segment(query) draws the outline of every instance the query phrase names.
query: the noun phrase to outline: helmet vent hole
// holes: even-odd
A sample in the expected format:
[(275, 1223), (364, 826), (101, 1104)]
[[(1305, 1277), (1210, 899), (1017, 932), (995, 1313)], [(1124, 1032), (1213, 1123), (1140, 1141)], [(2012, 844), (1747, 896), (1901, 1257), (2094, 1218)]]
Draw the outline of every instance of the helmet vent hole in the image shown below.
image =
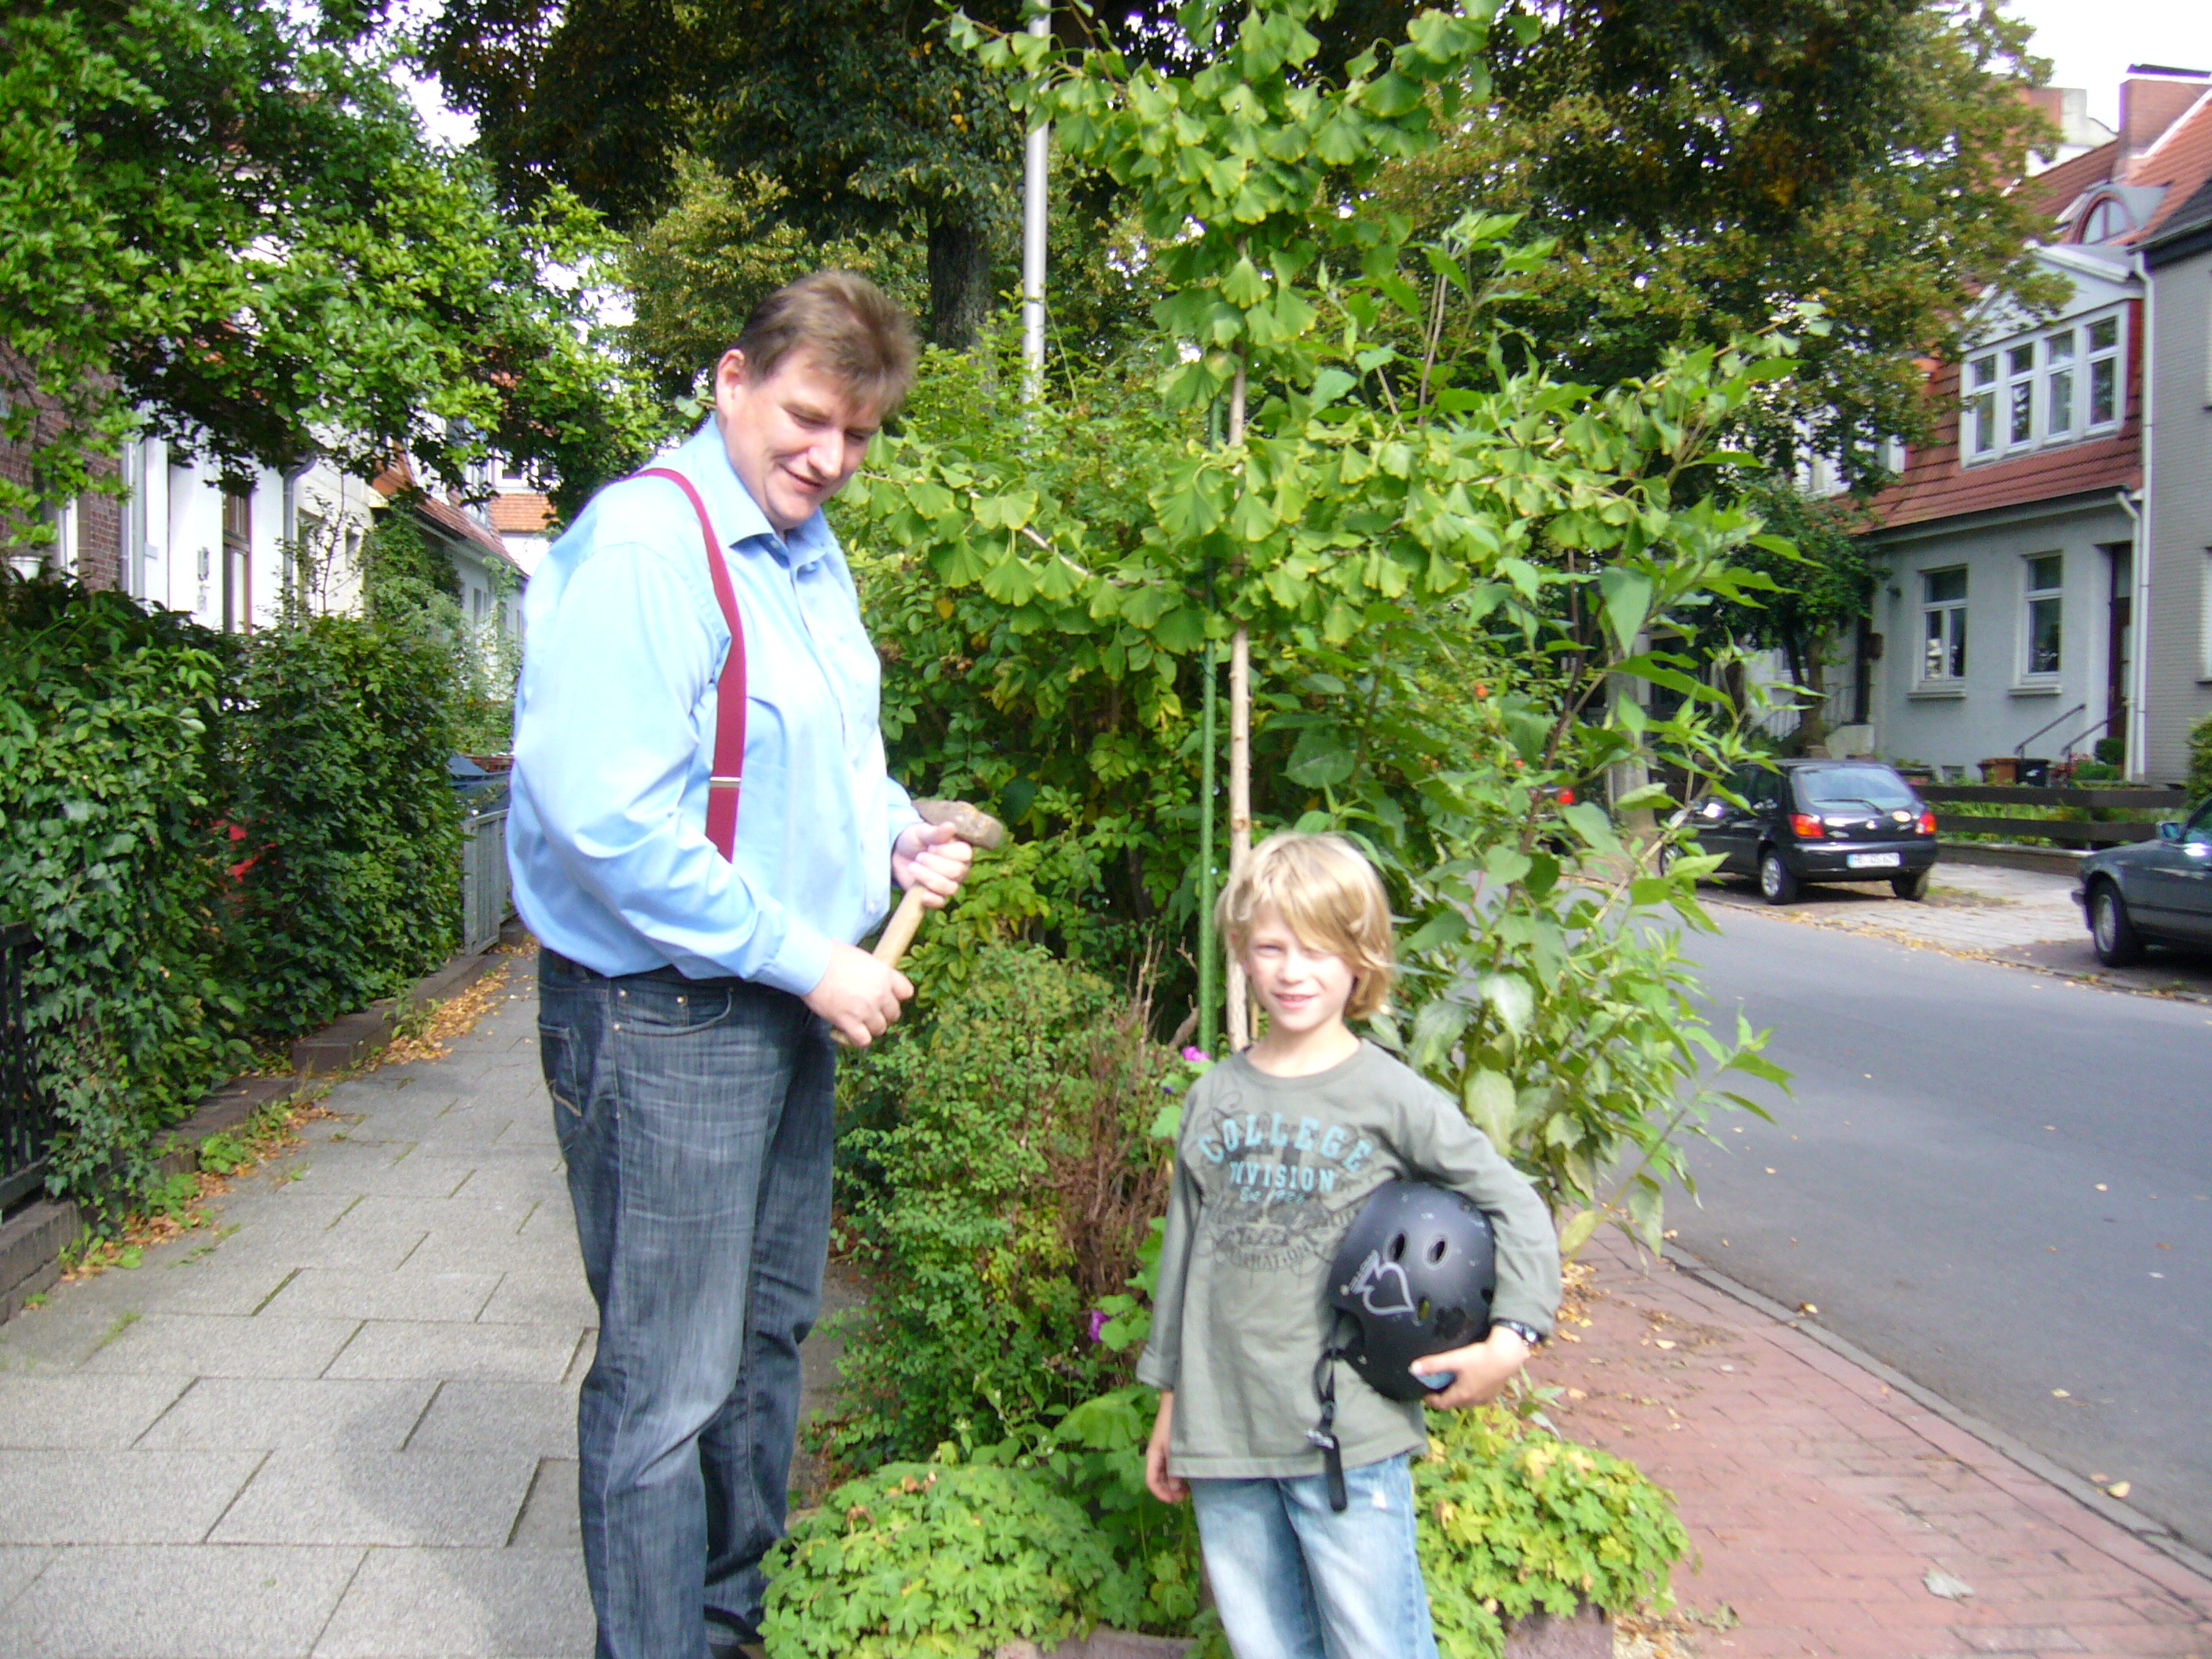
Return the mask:
[(1424, 1297), (1419, 1299), (1415, 1313), (1417, 1322), (1425, 1324), (1430, 1319), (1431, 1309), (1430, 1298)]
[(1393, 1262), (1401, 1261), (1404, 1255), (1407, 1242), (1406, 1235), (1401, 1232), (1393, 1237), (1388, 1253), (1390, 1259)]
[(1441, 1264), (1449, 1250), (1449, 1241), (1439, 1237), (1431, 1244), (1427, 1253), (1427, 1260), (1431, 1265)]

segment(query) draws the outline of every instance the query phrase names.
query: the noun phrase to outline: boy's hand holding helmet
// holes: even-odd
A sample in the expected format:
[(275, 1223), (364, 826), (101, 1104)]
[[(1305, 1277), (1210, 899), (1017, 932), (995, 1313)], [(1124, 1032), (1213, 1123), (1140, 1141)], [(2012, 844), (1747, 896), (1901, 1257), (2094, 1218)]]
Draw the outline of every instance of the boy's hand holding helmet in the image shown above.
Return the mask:
[(1510, 1323), (1493, 1323), (1490, 1310), (1497, 1284), (1494, 1242), (1488, 1220), (1473, 1203), (1456, 1193), (1424, 1182), (1394, 1180), (1369, 1195), (1340, 1243), (1333, 1265), (1331, 1301), (1340, 1316), (1339, 1329), (1355, 1332), (1339, 1350), (1364, 1380), (1388, 1398), (1454, 1410), (1491, 1401), (1534, 1350), (1528, 1334)]

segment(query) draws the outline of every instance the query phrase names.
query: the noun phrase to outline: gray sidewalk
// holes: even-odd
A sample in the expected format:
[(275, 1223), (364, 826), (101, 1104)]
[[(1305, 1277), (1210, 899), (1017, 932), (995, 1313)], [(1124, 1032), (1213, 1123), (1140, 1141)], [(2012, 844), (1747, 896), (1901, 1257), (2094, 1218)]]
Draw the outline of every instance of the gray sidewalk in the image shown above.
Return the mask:
[(2106, 969), (2097, 959), (2080, 910), (2071, 899), (2075, 876), (1965, 863), (1946, 859), (1936, 866), (1929, 901), (1916, 903), (1895, 899), (1886, 881), (1805, 887), (1797, 902), (1787, 907), (1768, 908), (1750, 880), (1729, 876), (1702, 885), (1701, 895), (1709, 902), (1748, 908), (1799, 924), (1828, 927), (1899, 940), (1914, 945), (2028, 967), (2132, 992), (2212, 996), (2212, 956), (2155, 950), (2143, 963), (2127, 969)]
[(311, 1655), (333, 1659), (550, 1659), (590, 1653), (593, 1630), (578, 1549), (574, 1499), (574, 1393), (590, 1359), (593, 1325), (538, 1060), (532, 959), (518, 960), (492, 1012), (443, 1060), (386, 1067), (336, 1087), (301, 1149), (241, 1181), (218, 1203), (216, 1225), (145, 1254), (142, 1267), (57, 1288), (46, 1306), (0, 1327), (0, 1654), (13, 1659), (238, 1659)]

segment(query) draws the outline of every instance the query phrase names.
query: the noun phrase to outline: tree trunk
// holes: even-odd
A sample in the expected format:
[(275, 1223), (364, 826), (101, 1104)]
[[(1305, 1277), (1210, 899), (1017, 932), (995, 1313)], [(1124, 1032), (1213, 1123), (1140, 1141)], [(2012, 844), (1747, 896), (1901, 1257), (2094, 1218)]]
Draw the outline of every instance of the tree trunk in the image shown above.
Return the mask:
[(932, 343), (945, 349), (965, 351), (972, 349), (990, 317), (993, 298), (991, 281), (992, 250), (988, 229), (980, 219), (947, 209), (942, 216), (933, 216), (928, 225), (927, 260), (929, 295), (928, 337)]
[[(1251, 696), (1249, 633), (1242, 625), (1232, 633), (1230, 673), (1230, 766), (1229, 786), (1230, 869), (1232, 879), (1243, 871), (1251, 851), (1250, 735)], [(1248, 981), (1241, 962), (1231, 953), (1226, 981), (1226, 1036), (1231, 1051), (1241, 1051), (1253, 1041), (1253, 1018)], [(1243, 443), (1247, 386), (1245, 362), (1240, 348), (1231, 392), (1227, 442), (1233, 448)]]

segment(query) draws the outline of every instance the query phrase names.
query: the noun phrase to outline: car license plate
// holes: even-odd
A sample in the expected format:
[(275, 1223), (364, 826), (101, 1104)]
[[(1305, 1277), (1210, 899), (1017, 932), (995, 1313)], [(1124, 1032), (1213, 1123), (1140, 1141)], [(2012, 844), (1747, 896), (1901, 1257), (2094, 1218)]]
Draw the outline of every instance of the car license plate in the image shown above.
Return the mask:
[(1856, 853), (1847, 855), (1847, 866), (1853, 869), (1898, 868), (1901, 862), (1900, 854), (1894, 853)]

